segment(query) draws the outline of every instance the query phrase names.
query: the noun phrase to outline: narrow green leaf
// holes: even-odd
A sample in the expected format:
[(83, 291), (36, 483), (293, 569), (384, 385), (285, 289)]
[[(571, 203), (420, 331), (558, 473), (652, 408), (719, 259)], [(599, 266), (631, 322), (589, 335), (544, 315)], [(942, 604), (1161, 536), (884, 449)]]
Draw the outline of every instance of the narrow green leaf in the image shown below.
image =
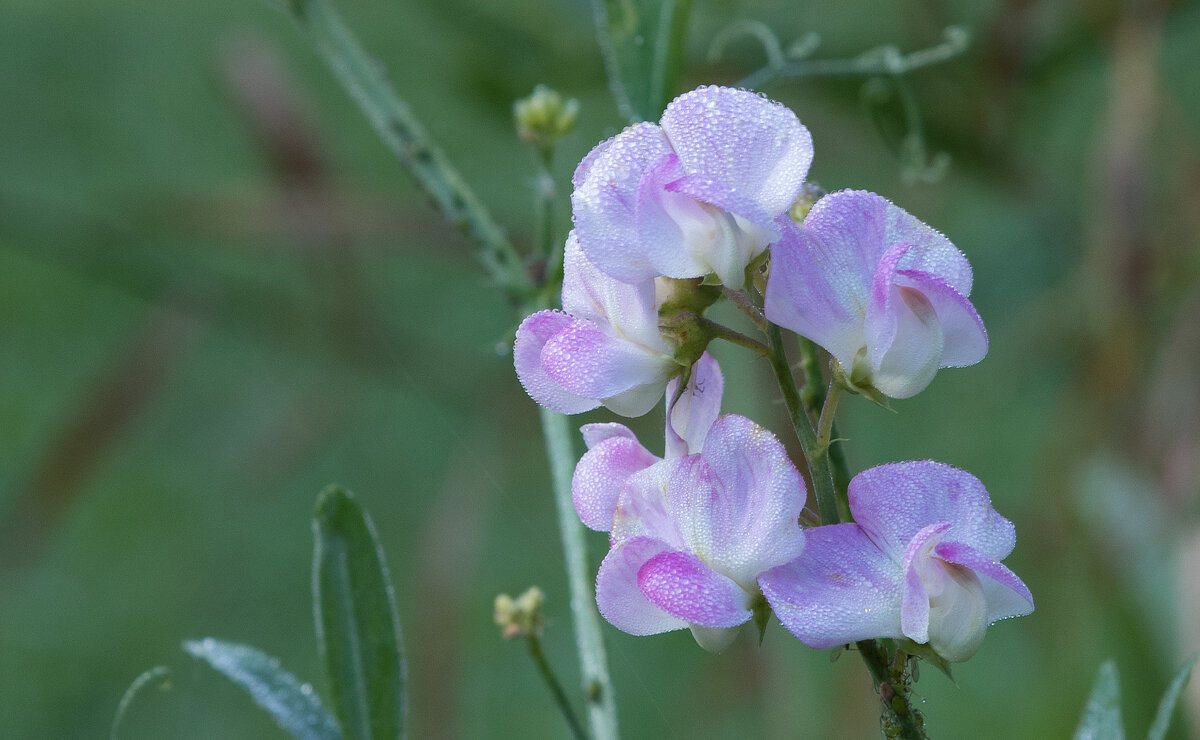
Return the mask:
[(678, 92), (687, 22), (691, 12), (692, 0), (593, 0), (600, 47), (605, 60), (610, 86), (621, 114), (631, 121), (656, 120), (666, 105)]
[(1108, 660), (1101, 666), (1095, 683), (1073, 737), (1077, 740), (1122, 740), (1125, 736), (1121, 715), (1119, 680), (1117, 666), (1113, 660)]
[(144, 672), (134, 679), (123, 695), (118, 705), (110, 731), (110, 740), (117, 740), (119, 727), (123, 719), (134, 699), (143, 689), (155, 681), (159, 681), (162, 686), (166, 687), (169, 683), (168, 678), (171, 671), (165, 666), (156, 666)]
[(1200, 655), (1194, 654), (1184, 662), (1184, 664), (1178, 672), (1160, 701), (1155, 718), (1147, 734), (1147, 740), (1163, 740), (1169, 728), (1171, 719), (1180, 694), (1187, 683)]
[(207, 638), (197, 641), (185, 641), (182, 648), (193, 657), (207, 663), (215, 670), (246, 690), (257, 704), (271, 714), (278, 725), (299, 740), (341, 740), (342, 736), (334, 719), (322, 705), (319, 698), (310, 685), (300, 683), (293, 675), (282, 668), (278, 660), (252, 647)]
[(315, 544), (313, 574), (314, 602), (317, 636), (334, 710), (348, 739), (379, 740), (403, 736), (405, 715), (405, 670), (395, 598), (382, 551), (369, 516), (347, 491), (332, 485), (319, 494), (314, 521)]

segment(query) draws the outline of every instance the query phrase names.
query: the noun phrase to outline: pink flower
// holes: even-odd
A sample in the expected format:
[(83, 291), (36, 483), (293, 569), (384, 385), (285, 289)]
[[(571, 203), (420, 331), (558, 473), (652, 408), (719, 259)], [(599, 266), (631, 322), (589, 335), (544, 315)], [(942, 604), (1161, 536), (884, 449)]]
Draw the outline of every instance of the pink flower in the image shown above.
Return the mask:
[(911, 397), (926, 387), (939, 368), (969, 366), (984, 358), (989, 344), (983, 323), (968, 299), (973, 277), (968, 261), (946, 238), (880, 196), (864, 191), (839, 191), (817, 201), (800, 228), (780, 218), (782, 238), (772, 246), (772, 262), (765, 300), (766, 318), (807, 338), (824, 347), (837, 361), (849, 388), (899, 398)]
[(849, 483), (849, 501), (855, 522), (807, 529), (805, 550), (798, 558), (763, 575), (759, 580), (766, 598), (784, 626), (809, 647), (827, 648), (869, 638), (907, 638), (916, 643), (926, 643), (947, 661), (964, 661), (977, 652), (989, 623), (1033, 612), (1033, 599), (1025, 583), (1000, 562), (1015, 546), (1014, 526), (994, 510), (982, 482), (970, 474), (941, 463), (924, 461), (884, 465), (862, 472)]
[(702, 87), (678, 97), (666, 108), (659, 125), (639, 122), (594, 148), (575, 171), (572, 200), (575, 227), (582, 250), (599, 269), (623, 282), (636, 283), (658, 276), (692, 278), (715, 274), (724, 285), (741, 288), (746, 266), (780, 235), (774, 219), (787, 211), (797, 197), (813, 157), (811, 135), (790, 110), (749, 91), (718, 87)]
[(762, 573), (797, 558), (804, 548), (805, 537), (797, 521), (807, 497), (803, 481), (777, 438), (744, 417), (729, 415), (718, 420), (707, 432), (700, 453), (659, 461), (629, 476), (619, 495), (611, 531), (611, 549), (600, 568), (595, 586), (600, 613), (617, 628), (638, 636), (688, 628), (705, 649), (720, 650), (734, 638), (737, 627), (750, 619), (761, 599), (758, 579)]
[(573, 231), (566, 241), (562, 303), (565, 312), (544, 310), (527, 317), (518, 328), (514, 349), (514, 365), (521, 383), (533, 399), (550, 410), (573, 415), (603, 405), (619, 414), (632, 417), (647, 413), (658, 401), (670, 378), (684, 370), (674, 358), (674, 350), (659, 332), (654, 280), (633, 284), (622, 283), (599, 271), (581, 252)]

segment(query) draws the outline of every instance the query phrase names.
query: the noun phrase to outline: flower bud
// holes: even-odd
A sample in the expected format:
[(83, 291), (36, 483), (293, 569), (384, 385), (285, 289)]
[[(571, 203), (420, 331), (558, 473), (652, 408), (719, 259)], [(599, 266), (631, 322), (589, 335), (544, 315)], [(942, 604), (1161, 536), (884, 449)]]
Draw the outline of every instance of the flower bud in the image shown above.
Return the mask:
[(514, 103), (514, 116), (519, 137), (528, 144), (540, 150), (548, 150), (562, 137), (572, 130), (577, 118), (579, 106), (578, 100), (571, 98), (565, 99), (557, 92), (543, 85), (537, 85), (531, 95)]
[(495, 623), (501, 627), (502, 635), (506, 640), (518, 635), (536, 635), (540, 633), (542, 624), (540, 611), (546, 597), (540, 588), (533, 586), (528, 589), (515, 600), (507, 594), (499, 594), (495, 600)]

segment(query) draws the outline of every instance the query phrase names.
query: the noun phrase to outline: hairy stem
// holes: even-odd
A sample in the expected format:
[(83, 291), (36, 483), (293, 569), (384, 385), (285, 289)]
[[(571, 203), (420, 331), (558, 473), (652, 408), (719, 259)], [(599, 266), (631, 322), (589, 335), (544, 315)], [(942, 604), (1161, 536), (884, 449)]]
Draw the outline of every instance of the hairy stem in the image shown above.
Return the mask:
[(326, 0), (290, 0), (289, 9), (307, 33), (315, 49), (338, 81), (362, 111), (379, 136), (443, 214), (478, 244), (478, 257), (493, 280), (518, 300), (532, 294), (534, 285), (517, 252), (481, 202), (431, 139), (408, 105), (396, 94), (378, 63), (367, 54), (355, 36)]
[(586, 740), (587, 734), (571, 706), (568, 698), (553, 671), (542, 649), (540, 640), (536, 634), (531, 633), (526, 636), (530, 655), (552, 694), (556, 704), (563, 715), (570, 728), (572, 735), (578, 740)]
[(592, 737), (596, 740), (614, 740), (618, 737), (616, 704), (607, 664), (598, 614), (588, 570), (583, 526), (578, 517), (572, 500), (571, 483), (576, 458), (571, 431), (567, 417), (539, 406), (543, 435), (546, 442), (564, 552), (570, 597), (570, 604)]
[(882, 703), (881, 722), (885, 737), (906, 740), (925, 740), (924, 718), (911, 701), (909, 680), (905, 672), (906, 656), (898, 651), (890, 665), (888, 659), (888, 651), (876, 640), (863, 640), (855, 644), (871, 676)]

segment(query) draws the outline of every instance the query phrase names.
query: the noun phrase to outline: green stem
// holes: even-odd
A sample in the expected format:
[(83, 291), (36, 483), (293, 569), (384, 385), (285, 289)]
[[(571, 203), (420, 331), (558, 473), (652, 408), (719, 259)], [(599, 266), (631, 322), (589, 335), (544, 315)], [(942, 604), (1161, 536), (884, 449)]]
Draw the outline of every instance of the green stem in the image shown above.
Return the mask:
[(434, 143), (409, 107), (394, 91), (377, 61), (369, 57), (354, 35), (326, 0), (290, 0), (289, 7), (308, 35), (316, 50), (337, 80), (359, 107), (379, 136), (443, 214), (479, 244), (478, 257), (492, 278), (515, 298), (520, 299), (533, 294), (534, 285), (517, 252), (484, 206)]
[(571, 730), (573, 736), (579, 740), (586, 740), (587, 735), (582, 725), (574, 712), (566, 695), (561, 685), (557, 679), (544, 653), (539, 639), (536, 634), (531, 633), (526, 636), (530, 655), (552, 694), (556, 704), (562, 713)]
[(943, 43), (905, 55), (891, 45), (870, 50), (852, 59), (798, 60), (784, 63), (778, 66), (770, 64), (746, 77), (738, 83), (738, 87), (755, 89), (769, 82), (789, 77), (900, 75), (951, 59), (965, 51), (969, 44), (969, 35), (965, 29), (952, 26), (945, 29)]
[(906, 740), (925, 740), (924, 718), (911, 701), (908, 679), (904, 672), (906, 660), (904, 654), (897, 651), (891, 666), (888, 662), (888, 651), (876, 640), (862, 640), (855, 644), (870, 673), (882, 703), (882, 714), (881, 719), (885, 737)]
[(806, 458), (817, 502), (822, 524), (834, 524), (840, 522), (829, 456), (825, 454), (817, 454), (817, 436), (802, 404), (785, 352), (780, 327), (769, 322), (767, 332), (771, 353), (770, 358), (792, 425)]
[(692, 6), (692, 0), (664, 0), (661, 8), (650, 83), (650, 97), (651, 103), (657, 111), (662, 111), (677, 92), (682, 71), (684, 46), (686, 39), (686, 29)]
[(721, 290), (723, 295), (736, 307), (744, 314), (761, 330), (766, 331), (766, 321), (762, 311), (750, 301), (743, 292), (731, 289), (722, 285)]
[(831, 374), (825, 399), (821, 409), (818, 426), (816, 454), (829, 456), (830, 448), (833, 440), (831, 436), (834, 418), (841, 393), (841, 388)]
[(709, 330), (715, 338), (719, 338), (749, 349), (764, 357), (770, 358), (772, 356), (771, 349), (766, 345), (752, 338), (709, 319), (699, 317), (698, 322)]
[[(819, 365), (816, 344), (803, 337), (797, 337), (801, 356), (800, 367), (805, 377), (805, 384), (801, 392), (801, 398), (808, 412), (815, 417), (823, 411), (827, 397), (826, 388)], [(830, 443), (827, 449), (831, 464), (840, 517), (841, 521), (853, 521), (849, 508), (847, 492), (850, 476), (843, 446)], [(840, 439), (836, 422), (831, 419), (829, 436), (831, 441)]]
[(584, 690), (592, 736), (596, 740), (614, 740), (618, 737), (616, 704), (607, 664), (598, 614), (588, 570), (583, 526), (578, 517), (572, 500), (571, 483), (576, 457), (573, 447), (571, 430), (567, 417), (539, 406), (543, 435), (546, 442), (564, 552), (573, 621)]

